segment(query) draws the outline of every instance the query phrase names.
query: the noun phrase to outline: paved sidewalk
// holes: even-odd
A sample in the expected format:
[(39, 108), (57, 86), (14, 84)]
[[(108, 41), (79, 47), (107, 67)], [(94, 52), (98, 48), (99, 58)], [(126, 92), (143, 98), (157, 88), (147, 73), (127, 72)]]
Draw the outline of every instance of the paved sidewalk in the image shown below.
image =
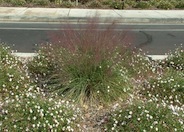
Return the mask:
[[(87, 18), (94, 17), (99, 17), (101, 22), (105, 22), (114, 21), (121, 23), (168, 23), (179, 24), (184, 23), (184, 10), (114, 10), (94, 9), (79, 9), (59, 8), (31, 8), (21, 7), (23, 8), (15, 7), (0, 7), (0, 22), (16, 22), (14, 21), (21, 22), (64, 22), (68, 21), (73, 22), (84, 22), (89, 19)], [(108, 21), (105, 20), (110, 20)]]

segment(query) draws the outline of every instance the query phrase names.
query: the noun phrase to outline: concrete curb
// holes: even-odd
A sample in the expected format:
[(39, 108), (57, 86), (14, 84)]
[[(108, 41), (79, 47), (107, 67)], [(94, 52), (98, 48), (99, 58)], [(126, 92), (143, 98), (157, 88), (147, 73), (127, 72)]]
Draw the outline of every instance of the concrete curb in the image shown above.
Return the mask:
[(26, 53), (16, 52), (18, 53), (13, 53), (11, 54), (17, 57), (21, 57), (26, 58), (34, 57), (38, 55), (37, 53)]
[[(9, 16), (5, 16), (1, 17), (0, 15), (0, 22), (62, 22), (87, 22), (91, 17), (68, 17), (56, 18), (38, 17), (34, 17), (30, 16), (24, 17), (25, 16), (17, 18)], [(122, 18), (104, 17), (100, 17), (100, 20), (99, 18), (98, 22), (107, 23), (116, 21), (114, 22), (119, 23), (155, 23), (172, 24), (184, 24), (184, 19), (176, 18), (170, 18), (166, 19), (160, 18)]]
[(153, 60), (163, 60), (167, 58), (169, 56), (167, 55), (146, 55), (149, 57)]
[(13, 21), (20, 22), (64, 22), (68, 21), (73, 22), (86, 22), (89, 18), (94, 17), (98, 17), (101, 23), (102, 22), (108, 22), (115, 21), (118, 23), (174, 23), (179, 24), (184, 23), (184, 10), (115, 10), (95, 9), (79, 9), (59, 8), (30, 8), (24, 7), (20, 8), (16, 7), (0, 7), (0, 22), (9, 22)]
[[(17, 57), (24, 58), (32, 58), (38, 55), (37, 53), (23, 53), (19, 52), (17, 53), (13, 53), (11, 54)], [(153, 60), (163, 60), (167, 58), (169, 56), (165, 55), (146, 55)]]

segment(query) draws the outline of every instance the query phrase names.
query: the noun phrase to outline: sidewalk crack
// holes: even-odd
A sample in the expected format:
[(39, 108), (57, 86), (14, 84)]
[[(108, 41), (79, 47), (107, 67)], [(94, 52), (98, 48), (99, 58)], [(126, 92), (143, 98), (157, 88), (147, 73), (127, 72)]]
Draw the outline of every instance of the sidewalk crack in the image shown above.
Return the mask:
[(117, 12), (115, 11), (117, 10), (112, 10), (121, 17), (123, 17)]
[(25, 12), (28, 8), (27, 6), (23, 11), (16, 13), (16, 15), (23, 14), (23, 12)]
[(71, 7), (68, 12), (67, 17), (69, 17), (71, 9)]

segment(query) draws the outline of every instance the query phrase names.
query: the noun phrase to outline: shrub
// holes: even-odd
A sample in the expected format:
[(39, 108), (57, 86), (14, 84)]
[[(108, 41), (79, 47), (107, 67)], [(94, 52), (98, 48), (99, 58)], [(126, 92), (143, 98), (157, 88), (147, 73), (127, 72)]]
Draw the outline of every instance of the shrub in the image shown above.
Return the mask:
[(78, 1), (82, 4), (85, 4), (91, 1), (92, 0), (80, 0)]
[(164, 9), (172, 9), (176, 6), (172, 5), (174, 4), (169, 1), (162, 0), (158, 3), (157, 8)]
[(59, 1), (61, 0), (50, 0), (48, 1), (53, 2)]
[(93, 0), (91, 1), (86, 4), (88, 6), (86, 7), (95, 8), (102, 8), (103, 7), (101, 3), (100, 2), (96, 0)]
[(109, 5), (111, 2), (111, 0), (103, 0), (102, 3), (104, 5)]
[(61, 3), (61, 7), (69, 8), (73, 7), (73, 4), (69, 1), (64, 1)]
[(11, 0), (3, 0), (0, 2), (7, 2), (8, 3), (9, 2), (10, 4)]
[(184, 1), (180, 0), (182, 1), (178, 1), (176, 4), (176, 8), (183, 9), (184, 9)]
[(141, 1), (137, 3), (135, 7), (135, 8), (139, 8), (144, 9), (152, 7), (151, 6), (149, 2), (147, 1)]
[(124, 1), (125, 7), (130, 7), (131, 8), (136, 6), (137, 2), (134, 0), (126, 0)]
[(27, 2), (25, 3), (31, 3), (35, 1), (33, 0), (24, 0)]
[(184, 130), (183, 123), (184, 119), (183, 115), (184, 113), (180, 113), (179, 115), (175, 115), (170, 108), (159, 105), (152, 102), (148, 102), (150, 103), (136, 103), (129, 106), (125, 108), (111, 112), (107, 121), (104, 125), (105, 126), (105, 130), (110, 132), (113, 131), (162, 131), (160, 132), (169, 131), (182, 131)]
[(71, 102), (69, 102), (62, 100), (51, 99), (51, 97), (49, 100), (37, 95), (35, 95), (32, 93), (27, 93), (26, 97), (23, 98), (17, 101), (11, 101), (5, 104), (2, 108), (2, 112), (0, 116), (1, 124), (0, 130), (3, 131), (67, 131), (65, 132), (73, 131), (77, 131), (78, 130), (77, 123), (78, 119), (79, 121), (79, 110), (75, 109), (71, 104)]
[(150, 0), (149, 2), (152, 7), (157, 7), (158, 4), (160, 0)]
[(33, 0), (33, 2), (34, 4), (44, 6), (49, 5), (50, 1), (49, 3), (49, 0)]
[[(42, 49), (41, 53), (46, 57), (45, 60), (54, 65), (52, 72), (49, 76), (45, 81), (47, 85), (46, 89), (57, 92), (58, 94), (67, 96), (79, 102), (84, 103), (101, 103), (103, 104), (111, 102), (120, 98), (125, 98), (130, 91), (131, 86), (129, 77), (127, 73), (127, 69), (123, 67), (122, 59), (126, 54), (129, 50), (131, 53), (131, 49), (128, 49), (127, 45), (123, 44), (124, 33), (120, 32), (115, 32), (113, 29), (113, 24), (108, 27), (104, 30), (98, 30), (98, 24), (95, 22), (90, 22), (84, 31), (77, 31), (70, 28), (66, 31), (53, 34), (51, 39), (53, 44), (49, 46)], [(35, 64), (31, 70), (34, 74), (34, 69), (37, 71), (37, 63), (34, 63), (38, 61), (40, 57), (35, 59), (33, 64)]]
[(118, 9), (123, 9), (124, 7), (124, 3), (122, 1), (114, 0), (116, 1), (109, 0), (105, 0), (101, 2), (102, 4), (107, 6), (111, 8)]
[(120, 1), (114, 1), (110, 2), (110, 7), (116, 9), (123, 9), (124, 8), (124, 4)]
[(22, 6), (26, 4), (26, 1), (24, 0), (11, 0), (10, 3), (15, 6)]

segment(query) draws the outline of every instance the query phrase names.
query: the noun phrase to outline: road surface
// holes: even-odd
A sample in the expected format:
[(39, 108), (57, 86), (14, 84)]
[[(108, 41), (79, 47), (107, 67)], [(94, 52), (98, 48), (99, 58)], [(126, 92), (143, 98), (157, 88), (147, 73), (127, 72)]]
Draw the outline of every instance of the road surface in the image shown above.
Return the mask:
[[(143, 51), (150, 55), (162, 55), (169, 52), (170, 51), (172, 51), (179, 46), (184, 43), (184, 25), (180, 24), (176, 25), (160, 24), (129, 24), (125, 24), (117, 25), (114, 27), (117, 32), (121, 32), (122, 31), (127, 32), (127, 35), (131, 38), (129, 42), (127, 41), (126, 43), (130, 43), (135, 46), (143, 49)], [(67, 29), (67, 24), (61, 23), (0, 23), (0, 42), (4, 42), (9, 45), (12, 49), (17, 51), (20, 52), (27, 52), (31, 53), (36, 51), (41, 43), (45, 43), (51, 41), (49, 36), (52, 33), (59, 30), (62, 32)], [(85, 29), (86, 25), (82, 24), (70, 23), (70, 27), (79, 32)], [(108, 26), (105, 24), (100, 24), (99, 29), (99, 30), (103, 30)]]

